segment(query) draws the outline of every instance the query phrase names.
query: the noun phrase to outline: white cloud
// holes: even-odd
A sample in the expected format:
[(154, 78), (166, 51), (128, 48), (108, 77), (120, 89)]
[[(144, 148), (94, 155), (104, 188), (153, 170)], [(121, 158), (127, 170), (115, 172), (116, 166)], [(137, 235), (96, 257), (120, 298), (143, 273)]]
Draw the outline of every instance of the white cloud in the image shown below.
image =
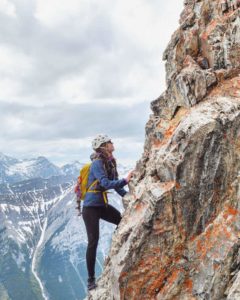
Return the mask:
[(7, 0), (0, 0), (0, 12), (12, 17), (16, 17), (16, 10), (14, 4)]
[[(170, 0), (166, 2), (140, 0), (122, 1), (103, 0), (100, 2), (96, 0), (60, 0), (37, 0), (35, 17), (43, 24), (54, 30), (58, 30), (63, 37), (67, 36), (80, 42), (79, 51), (87, 64), (83, 66), (80, 57), (77, 57), (76, 63), (81, 71), (66, 77), (60, 78), (56, 84), (60, 98), (70, 99), (71, 102), (83, 101), (87, 99), (119, 97), (120, 94), (124, 98), (130, 95), (134, 98), (144, 98), (149, 101), (157, 97), (164, 88), (165, 80), (164, 68), (161, 59), (162, 52), (166, 46), (171, 34), (175, 28), (182, 5), (181, 1)], [(82, 38), (84, 42), (81, 47)]]
[(33, 65), (32, 58), (23, 53), (18, 49), (14, 49), (13, 47), (4, 45), (0, 45), (0, 101), (8, 101), (13, 98), (18, 102), (18, 98), (17, 96), (20, 92), (22, 88), (24, 79), (29, 76), (30, 76), (33, 69)]
[(72, 22), (76, 18), (81, 20), (81, 24), (88, 24), (91, 15), (94, 11), (92, 4), (93, 1), (89, 0), (69, 0), (71, 1), (65, 0), (36, 0), (36, 8), (35, 17), (46, 26), (50, 28), (61, 26), (66, 23)]
[[(1, 78), (0, 83), (0, 102), (6, 101), (10, 101), (8, 100), (11, 99), (15, 98), (17, 93), (21, 90), (21, 84), (18, 80), (12, 79), (5, 77), (7, 78)], [(16, 99), (16, 101), (21, 101), (20, 99)]]
[(0, 45), (0, 74), (1, 76), (14, 77), (23, 78), (30, 74), (32, 70), (33, 62), (32, 63), (32, 58), (23, 53), (17, 49), (13, 49), (12, 47), (4, 45)]
[(86, 77), (81, 76), (81, 74), (77, 75), (70, 76), (66, 78), (61, 78), (57, 83), (56, 89), (60, 99), (66, 99), (70, 103), (85, 103), (89, 102), (88, 97), (89, 96), (87, 93), (85, 88), (86, 84)]
[(158, 2), (158, 4), (154, 1), (134, 0), (132, 1), (117, 1), (113, 12), (111, 11), (112, 18), (116, 21), (115, 22), (119, 27), (126, 35), (130, 39), (147, 50), (152, 50), (155, 46), (159, 44), (157, 37), (160, 33), (159, 28), (160, 23), (161, 25), (161, 17), (162, 15), (161, 10), (166, 4)]

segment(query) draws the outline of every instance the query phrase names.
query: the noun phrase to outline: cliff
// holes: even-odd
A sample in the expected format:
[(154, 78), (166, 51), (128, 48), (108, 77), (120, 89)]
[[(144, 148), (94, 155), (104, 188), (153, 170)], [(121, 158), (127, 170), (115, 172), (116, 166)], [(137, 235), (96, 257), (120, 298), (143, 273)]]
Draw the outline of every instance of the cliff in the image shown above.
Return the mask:
[(113, 236), (111, 249), (105, 264), (104, 272), (98, 282), (98, 288), (89, 294), (89, 299), (145, 299), (169, 300), (174, 299), (224, 299), (231, 300), (240, 299), (240, 75), (240, 1), (221, 0), (186, 0), (184, 9), (180, 18), (180, 27), (174, 34), (163, 56), (166, 61), (166, 75), (167, 89), (160, 97), (151, 103), (152, 113), (146, 126), (146, 136), (143, 157), (137, 162), (135, 176), (130, 185), (130, 194), (124, 198), (125, 210), (121, 224)]

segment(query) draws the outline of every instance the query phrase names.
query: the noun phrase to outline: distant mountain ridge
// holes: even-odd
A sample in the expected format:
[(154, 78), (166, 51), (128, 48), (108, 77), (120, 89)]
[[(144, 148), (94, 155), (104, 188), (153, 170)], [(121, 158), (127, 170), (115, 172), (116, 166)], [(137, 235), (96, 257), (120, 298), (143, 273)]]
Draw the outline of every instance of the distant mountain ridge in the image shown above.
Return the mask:
[[(77, 216), (75, 197), (73, 190), (76, 178), (83, 163), (77, 161), (67, 164), (60, 168), (44, 157), (20, 160), (0, 153), (0, 264), (0, 300), (66, 300), (84, 299), (86, 292), (86, 286), (87, 274), (85, 262), (85, 254), (87, 242), (85, 227), (82, 218)], [(96, 271), (96, 277), (101, 273), (103, 261), (107, 254), (112, 234), (116, 226), (102, 221), (100, 225), (101, 235), (98, 249)], [(120, 198), (115, 191), (109, 195), (109, 202), (121, 211), (123, 210)], [(120, 178), (124, 177), (129, 172), (127, 167), (119, 165), (118, 169)]]
[(46, 157), (40, 156), (36, 158), (24, 159), (17, 159), (0, 153), (0, 183), (14, 183), (25, 180), (36, 178), (40, 178), (47, 179), (53, 176), (60, 176), (77, 177), (79, 170), (83, 164), (77, 161), (65, 165), (61, 167), (56, 166), (56, 165), (49, 161)]

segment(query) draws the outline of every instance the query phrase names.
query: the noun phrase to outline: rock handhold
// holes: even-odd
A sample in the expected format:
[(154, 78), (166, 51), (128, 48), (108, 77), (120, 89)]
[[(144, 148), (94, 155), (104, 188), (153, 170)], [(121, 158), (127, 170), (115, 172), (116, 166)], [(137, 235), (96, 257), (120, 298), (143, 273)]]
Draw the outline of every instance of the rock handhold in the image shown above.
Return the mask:
[(198, 57), (197, 62), (202, 69), (209, 69), (209, 63), (207, 58), (205, 57)]

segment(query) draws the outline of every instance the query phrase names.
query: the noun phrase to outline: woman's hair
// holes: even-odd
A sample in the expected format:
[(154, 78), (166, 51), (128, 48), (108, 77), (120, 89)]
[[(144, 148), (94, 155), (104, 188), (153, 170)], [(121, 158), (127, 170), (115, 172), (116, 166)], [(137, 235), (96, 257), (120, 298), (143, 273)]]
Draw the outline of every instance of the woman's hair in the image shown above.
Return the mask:
[(111, 160), (109, 160), (108, 154), (106, 150), (106, 144), (108, 143), (103, 143), (97, 150), (96, 148), (96, 153), (97, 153), (99, 158), (102, 159), (104, 166), (106, 172), (109, 178), (113, 179), (117, 179), (118, 177), (117, 167), (116, 160), (113, 156)]

